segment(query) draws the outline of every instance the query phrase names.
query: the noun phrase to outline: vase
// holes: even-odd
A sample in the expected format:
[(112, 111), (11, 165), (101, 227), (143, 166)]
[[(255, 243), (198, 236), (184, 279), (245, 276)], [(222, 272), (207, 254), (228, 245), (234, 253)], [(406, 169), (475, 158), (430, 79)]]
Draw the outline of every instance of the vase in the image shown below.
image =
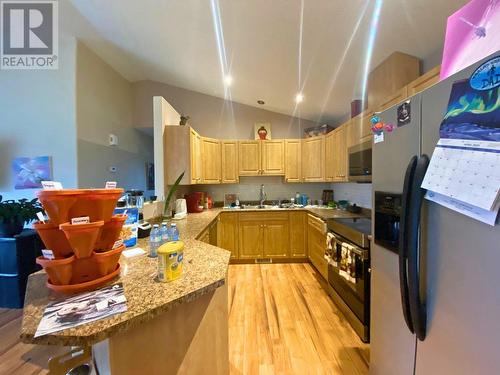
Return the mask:
[(257, 132), (259, 136), (260, 141), (261, 140), (265, 140), (267, 136), (267, 131), (264, 126), (263, 126), (259, 128)]
[(24, 222), (2, 222), (4, 223), (0, 223), (0, 238), (3, 237), (13, 237), (18, 234), (22, 232), (24, 226)]

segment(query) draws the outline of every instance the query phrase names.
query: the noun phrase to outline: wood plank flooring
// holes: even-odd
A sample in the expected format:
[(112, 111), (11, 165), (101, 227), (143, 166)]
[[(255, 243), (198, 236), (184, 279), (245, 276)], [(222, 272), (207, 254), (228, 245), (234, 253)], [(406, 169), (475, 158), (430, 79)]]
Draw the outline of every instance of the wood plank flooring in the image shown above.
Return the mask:
[(319, 284), (324, 281), (309, 263), (290, 263), (292, 264), (238, 265), (231, 265), (229, 269), (229, 338), (231, 374), (368, 374), (369, 346), (362, 342)]
[[(341, 313), (335, 306), (321, 287), (321, 280), (312, 266), (306, 263), (302, 264), (229, 265), (229, 337), (231, 374), (364, 374), (368, 373), (369, 353), (369, 346), (361, 342)], [(46, 374), (48, 358), (67, 352), (69, 348), (23, 344), (18, 340), (23, 310), (0, 309), (0, 374)]]

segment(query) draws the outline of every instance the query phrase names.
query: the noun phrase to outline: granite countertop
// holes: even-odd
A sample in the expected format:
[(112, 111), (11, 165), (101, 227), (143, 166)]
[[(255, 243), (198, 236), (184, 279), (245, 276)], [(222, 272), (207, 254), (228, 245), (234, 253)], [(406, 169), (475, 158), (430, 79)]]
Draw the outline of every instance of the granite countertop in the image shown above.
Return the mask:
[[(123, 282), (128, 310), (124, 313), (105, 319), (40, 337), (33, 338), (47, 303), (62, 297), (47, 288), (45, 284), (47, 279), (46, 273), (42, 270), (29, 276), (21, 332), (22, 342), (38, 344), (50, 344), (68, 346), (86, 346), (91, 345), (152, 319), (158, 315), (180, 304), (191, 301), (224, 285), (230, 256), (230, 252), (195, 239), (215, 220), (221, 212), (305, 211), (323, 219), (362, 217), (369, 216), (366, 212), (355, 214), (342, 210), (306, 207), (289, 209), (252, 209), (236, 210), (217, 208), (194, 214), (189, 214), (185, 219), (172, 221), (177, 223), (181, 238), (185, 242), (184, 259), (184, 272), (181, 278), (169, 283), (160, 283), (155, 281), (158, 260), (145, 255), (128, 259), (122, 256), (120, 261), (121, 269), (120, 277), (112, 282)], [(138, 245), (148, 252), (149, 247), (147, 238), (138, 240)]]
[[(34, 338), (37, 327), (41, 319), (47, 303), (61, 297), (45, 287), (47, 276), (43, 270), (29, 276), (21, 332), (22, 342), (38, 344), (50, 344), (68, 346), (88, 346), (103, 340), (117, 333), (125, 331), (144, 322), (148, 321), (180, 304), (189, 302), (224, 285), (230, 257), (230, 252), (195, 239), (203, 229), (217, 217), (220, 210), (211, 210), (198, 214), (189, 215), (186, 219), (177, 221), (181, 239), (185, 242), (184, 259), (184, 272), (180, 279), (167, 283), (162, 283), (155, 281), (157, 270), (157, 259), (145, 255), (128, 259), (122, 256), (120, 260), (121, 270), (120, 277), (112, 282), (122, 282), (127, 300), (127, 311), (108, 318), (40, 337)], [(148, 251), (148, 239), (141, 239), (137, 245)]]
[(238, 209), (227, 208), (225, 209), (213, 209), (226, 212), (266, 212), (301, 211), (305, 211), (318, 217), (326, 221), (326, 220), (340, 218), (351, 218), (370, 217), (370, 210), (365, 209), (363, 208), (361, 213), (354, 213), (338, 209), (327, 208), (313, 207), (302, 207), (298, 208), (282, 208), (276, 209), (270, 208), (266, 208), (258, 209), (260, 208)]

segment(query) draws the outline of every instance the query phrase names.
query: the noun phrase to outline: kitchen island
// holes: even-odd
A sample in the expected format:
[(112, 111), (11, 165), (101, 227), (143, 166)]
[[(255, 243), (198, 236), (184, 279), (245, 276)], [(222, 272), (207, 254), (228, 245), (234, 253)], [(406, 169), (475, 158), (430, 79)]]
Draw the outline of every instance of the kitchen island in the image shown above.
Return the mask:
[[(216, 218), (217, 211), (209, 211), (196, 215), (190, 215), (178, 225), (185, 245), (184, 256), (184, 271), (181, 278), (169, 283), (156, 282), (157, 260), (144, 255), (128, 259), (122, 256), (120, 277), (113, 281), (123, 283), (127, 304), (127, 311), (109, 318), (39, 337), (34, 337), (47, 303), (62, 297), (48, 290), (45, 285), (47, 278), (45, 272), (41, 271), (31, 275), (28, 282), (21, 334), (22, 341), (27, 343), (69, 346), (92, 347), (94, 361), (100, 373), (126, 374), (149, 373), (210, 373), (227, 374), (229, 370), (228, 347), (228, 296), (226, 280), (230, 252), (194, 239), (199, 231)], [(147, 251), (147, 240), (141, 240), (139, 244)]]

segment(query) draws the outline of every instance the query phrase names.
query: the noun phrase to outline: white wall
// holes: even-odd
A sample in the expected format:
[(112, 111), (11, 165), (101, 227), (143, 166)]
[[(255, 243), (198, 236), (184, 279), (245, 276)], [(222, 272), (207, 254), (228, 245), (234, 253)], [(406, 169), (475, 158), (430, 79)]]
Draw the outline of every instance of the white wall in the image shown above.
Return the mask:
[(341, 200), (347, 200), (351, 203), (356, 203), (359, 207), (372, 208), (372, 183), (332, 183), (331, 187), (334, 191), (334, 198), (336, 201)]
[(15, 190), (11, 168), (12, 160), (16, 157), (52, 156), (53, 179), (62, 182), (64, 187), (73, 188), (77, 187), (77, 166), (75, 108), (75, 74), (76, 42), (75, 38), (61, 35), (59, 45), (59, 70), (0, 70), (0, 194), (5, 199), (17, 199), (25, 197), (32, 198), (37, 189), (21, 190)]

